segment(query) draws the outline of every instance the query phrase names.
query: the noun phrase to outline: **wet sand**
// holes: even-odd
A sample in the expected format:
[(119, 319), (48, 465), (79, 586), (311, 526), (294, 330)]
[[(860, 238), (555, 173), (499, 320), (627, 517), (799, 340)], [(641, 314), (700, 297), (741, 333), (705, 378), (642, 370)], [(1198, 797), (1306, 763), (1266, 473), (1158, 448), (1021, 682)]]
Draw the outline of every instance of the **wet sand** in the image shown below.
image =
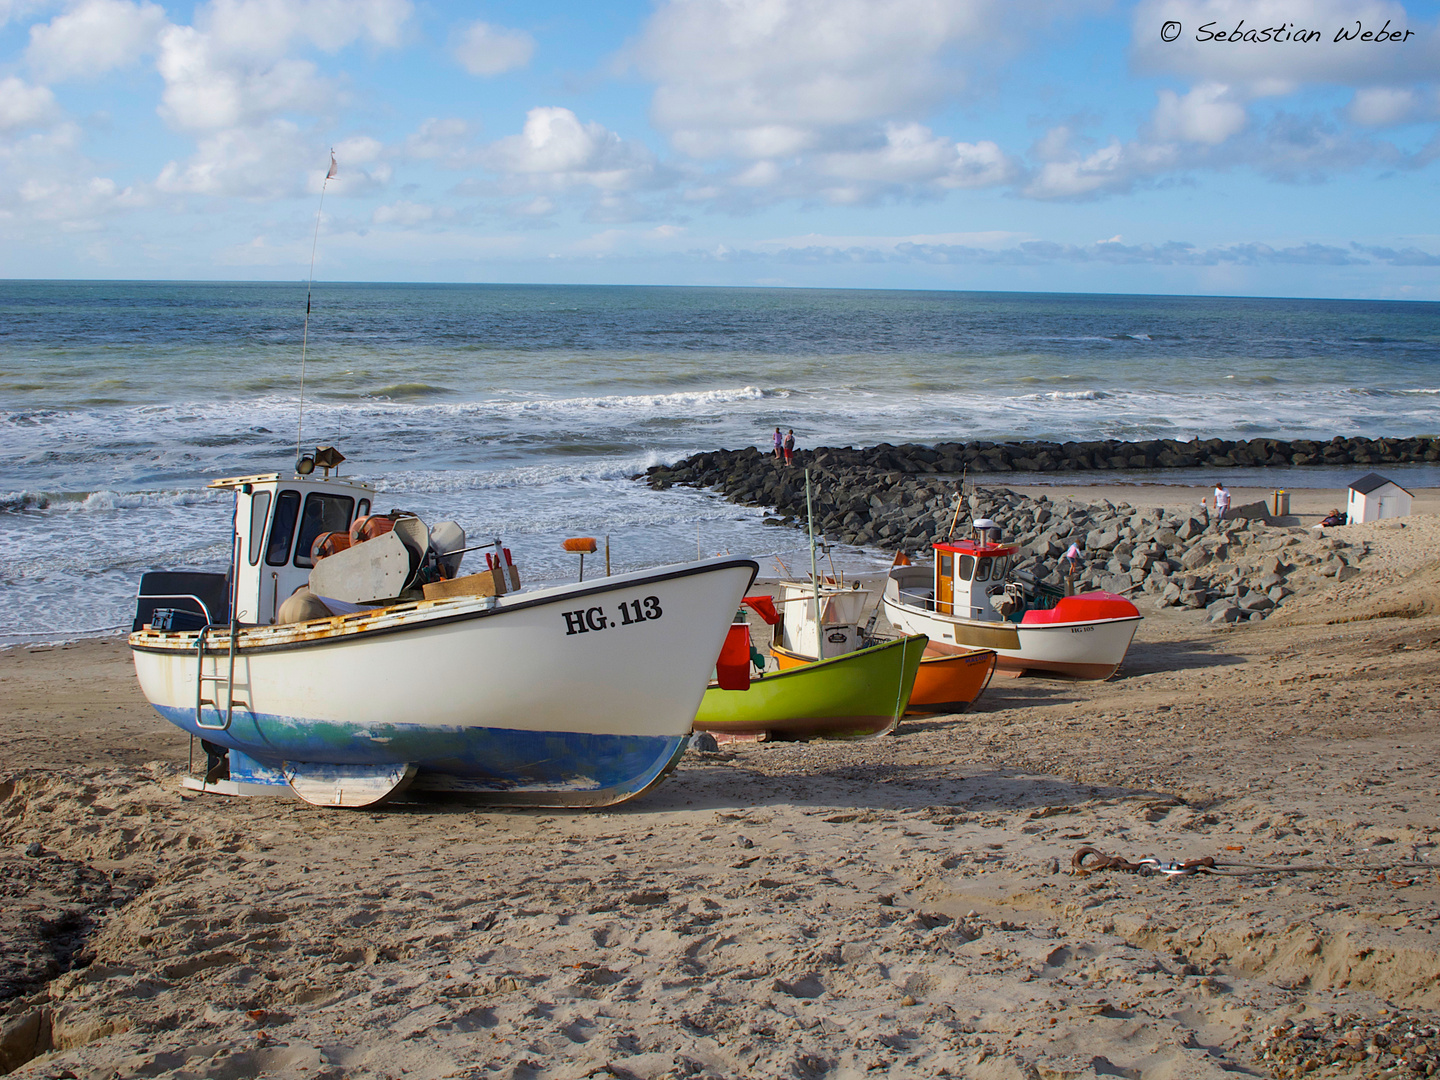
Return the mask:
[[(1440, 741), (1434, 673), (1440, 656), (1440, 498), (1420, 491), (1414, 518), (1336, 532), (1370, 548), (1359, 577), (1304, 594), (1265, 622), (1217, 629), (1196, 612), (1141, 608), (1147, 619), (1119, 677), (1104, 683), (998, 678), (969, 714), (906, 720), (897, 735), (866, 743), (767, 744), (686, 755), (674, 776), (639, 800), (606, 812), (519, 811), (420, 801), (360, 812), (325, 811), (282, 799), (228, 800), (181, 791), (189, 743), (140, 698), (123, 641), (0, 651), (0, 911), (4, 1055), (38, 1036), (55, 1047), (18, 1068), (19, 1077), (335, 1077), (1019, 1077), (1284, 1075), (1311, 1059), (1314, 1075), (1383, 1075), (1407, 1040), (1424, 1042), (1392, 1076), (1424, 1075), (1440, 1000), (1440, 882), (1422, 863), (1440, 863)], [(1069, 872), (1082, 845), (1131, 859), (1216, 857), (1232, 874), (1180, 876)], [(1052, 496), (1183, 507), (1203, 489), (1063, 488)], [(1339, 493), (1291, 493), (1294, 513), (1325, 513)]]

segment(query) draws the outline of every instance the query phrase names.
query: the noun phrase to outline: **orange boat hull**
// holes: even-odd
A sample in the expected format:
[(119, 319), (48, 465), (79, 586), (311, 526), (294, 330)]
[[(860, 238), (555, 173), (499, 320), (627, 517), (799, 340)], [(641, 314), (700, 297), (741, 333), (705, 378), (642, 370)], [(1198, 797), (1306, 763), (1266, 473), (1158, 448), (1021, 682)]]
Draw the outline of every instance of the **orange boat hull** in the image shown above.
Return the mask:
[[(906, 713), (954, 713), (966, 711), (987, 687), (996, 668), (997, 653), (988, 649), (973, 649), (957, 653), (938, 653), (927, 649), (921, 661)], [(781, 670), (812, 662), (814, 658), (795, 654), (772, 644), (770, 651)]]

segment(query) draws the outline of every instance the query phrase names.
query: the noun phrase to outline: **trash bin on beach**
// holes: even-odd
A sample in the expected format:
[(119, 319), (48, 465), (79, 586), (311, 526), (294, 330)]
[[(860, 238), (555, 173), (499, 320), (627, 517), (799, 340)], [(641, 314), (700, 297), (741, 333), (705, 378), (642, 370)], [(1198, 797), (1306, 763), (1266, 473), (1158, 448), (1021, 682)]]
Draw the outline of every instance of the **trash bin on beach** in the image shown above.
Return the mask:
[(1288, 492), (1282, 489), (1279, 489), (1272, 492), (1273, 504), (1273, 516), (1278, 517), (1290, 516), (1290, 497)]

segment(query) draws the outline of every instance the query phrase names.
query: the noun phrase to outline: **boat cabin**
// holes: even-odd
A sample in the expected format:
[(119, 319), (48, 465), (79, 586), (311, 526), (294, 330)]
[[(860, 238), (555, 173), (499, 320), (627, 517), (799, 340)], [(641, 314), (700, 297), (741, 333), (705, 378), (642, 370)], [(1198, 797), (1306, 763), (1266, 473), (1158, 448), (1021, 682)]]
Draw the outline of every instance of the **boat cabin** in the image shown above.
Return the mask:
[[(818, 591), (810, 582), (781, 582), (780, 620), (774, 627), (774, 642), (782, 648), (801, 656), (824, 659), (847, 654), (860, 646), (861, 622), (871, 593), (858, 589), (858, 582), (851, 587), (842, 587), (828, 581)], [(817, 590), (819, 616), (817, 621)]]
[(308, 583), (315, 539), (325, 532), (345, 532), (356, 519), (371, 513), (375, 489), (369, 483), (327, 474), (323, 478), (296, 473), (285, 479), (278, 472), (213, 480), (207, 487), (233, 491), (235, 499), (234, 521), (235, 545), (230, 573), (190, 571), (155, 571), (142, 575), (133, 629), (138, 630), (160, 617), (156, 629), (194, 630), (206, 625), (225, 625), (230, 621), (231, 573), (235, 574), (235, 617), (242, 626), (275, 624), (279, 607), (297, 588)]
[(1014, 556), (1018, 553), (1018, 547), (985, 540), (963, 540), (935, 544), (934, 595), (937, 613), (965, 618), (995, 620), (1002, 618), (991, 602), (992, 597), (1004, 594)]
[(219, 479), (208, 484), (209, 488), (230, 489), (236, 493), (235, 527), (237, 536), (236, 616), (241, 624), (274, 624), (280, 604), (299, 587), (307, 584), (314, 561), (311, 554), (315, 539), (327, 532), (346, 532), (357, 518), (371, 514), (374, 486), (360, 480), (296, 475), (283, 481), (278, 473)]

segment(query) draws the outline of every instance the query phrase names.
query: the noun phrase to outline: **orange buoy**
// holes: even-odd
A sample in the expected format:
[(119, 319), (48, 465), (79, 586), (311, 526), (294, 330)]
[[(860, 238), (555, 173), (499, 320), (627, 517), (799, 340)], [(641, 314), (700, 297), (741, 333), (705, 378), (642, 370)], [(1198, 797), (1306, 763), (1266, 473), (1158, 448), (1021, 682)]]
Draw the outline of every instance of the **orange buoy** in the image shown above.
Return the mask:
[(563, 541), (563, 549), (568, 552), (586, 554), (597, 552), (597, 541), (592, 537), (580, 537), (578, 538), (570, 538)]
[(349, 536), (352, 544), (375, 538), (390, 532), (394, 530), (395, 520), (388, 515), (369, 515), (358, 518), (350, 527)]
[(316, 561), (347, 549), (353, 544), (349, 532), (325, 532), (316, 537), (311, 549), (311, 558)]

